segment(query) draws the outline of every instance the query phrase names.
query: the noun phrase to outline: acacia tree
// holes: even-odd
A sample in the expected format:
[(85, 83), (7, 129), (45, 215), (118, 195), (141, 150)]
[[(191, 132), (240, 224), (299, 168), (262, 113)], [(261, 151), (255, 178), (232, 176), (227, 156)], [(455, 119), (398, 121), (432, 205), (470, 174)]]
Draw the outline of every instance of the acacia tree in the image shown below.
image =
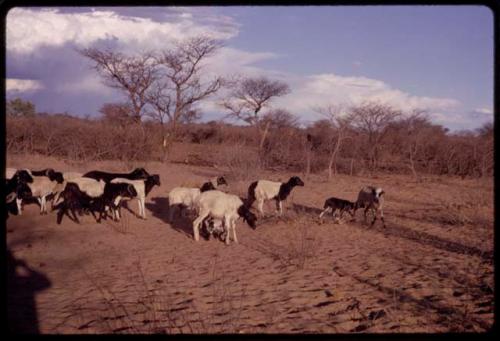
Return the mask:
[(147, 92), (157, 79), (155, 61), (151, 53), (147, 53), (137, 56), (127, 56), (121, 53), (108, 50), (102, 50), (95, 48), (78, 49), (79, 53), (88, 58), (94, 62), (94, 68), (103, 79), (105, 85), (119, 90), (125, 94), (131, 106), (134, 120), (135, 122), (139, 123), (144, 113), (144, 108), (148, 102)]
[(388, 125), (401, 115), (401, 112), (392, 108), (391, 106), (372, 102), (368, 102), (360, 105), (352, 107), (348, 116), (353, 126), (355, 127), (367, 136), (367, 146), (369, 166), (372, 169), (378, 166), (378, 151), (381, 141), (384, 136), (386, 128)]
[(268, 106), (272, 98), (285, 95), (290, 91), (289, 87), (286, 83), (276, 80), (271, 80), (265, 77), (255, 77), (257, 78), (248, 77), (235, 82), (234, 86), (234, 90), (230, 92), (229, 96), (221, 102), (222, 107), (229, 111), (229, 116), (243, 121), (255, 127), (258, 138), (258, 143), (259, 155), (262, 150), (265, 140), (269, 130), (270, 121), (263, 120), (260, 114), (262, 109)]
[(342, 115), (344, 112), (344, 107), (340, 105), (334, 105), (330, 104), (323, 107), (318, 107), (313, 109), (318, 113), (324, 117), (329, 122), (329, 126), (333, 128), (334, 133), (330, 135), (328, 146), (329, 153), (328, 172), (328, 180), (331, 180), (332, 174), (333, 173), (337, 174), (337, 158), (343, 141), (350, 138), (347, 134), (352, 118), (347, 115)]
[[(162, 124), (162, 133), (164, 152), (168, 151), (168, 147), (177, 134), (178, 126), (180, 122), (189, 122), (200, 117), (200, 113), (194, 108), (198, 102), (214, 94), (220, 89), (224, 82), (222, 78), (218, 76), (205, 82), (201, 81), (202, 62), (217, 52), (222, 45), (219, 41), (204, 36), (200, 36), (176, 43), (172, 49), (164, 50), (156, 54), (155, 58), (158, 72), (158, 80), (148, 94), (147, 100), (151, 107), (147, 114)], [(169, 125), (169, 135), (165, 131), (165, 125)]]

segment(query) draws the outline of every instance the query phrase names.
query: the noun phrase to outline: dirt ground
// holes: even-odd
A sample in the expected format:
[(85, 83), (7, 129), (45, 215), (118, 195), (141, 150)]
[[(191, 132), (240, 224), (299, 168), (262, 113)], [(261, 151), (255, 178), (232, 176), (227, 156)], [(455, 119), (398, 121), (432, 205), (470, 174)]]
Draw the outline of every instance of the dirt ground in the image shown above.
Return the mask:
[[(126, 172), (136, 166), (144, 166), (151, 173), (161, 174), (161, 186), (153, 188), (146, 201), (147, 220), (139, 219), (136, 200), (129, 202), (120, 223), (108, 220), (98, 225), (91, 216), (83, 216), (80, 225), (66, 218), (57, 226), (55, 211), (41, 217), (37, 204), (26, 205), (22, 216), (11, 216), (6, 223), (9, 268), (8, 287), (10, 327), (16, 332), (35, 332), (55, 334), (132, 333), (339, 333), (362, 332), (374, 333), (481, 332), (489, 330), (494, 322), (493, 289), (493, 180), (464, 180), (441, 177), (426, 177), (420, 184), (405, 176), (352, 177), (341, 175), (327, 182), (324, 175), (314, 175), (303, 179), (306, 185), (295, 189), (284, 205), (284, 217), (275, 216), (273, 203), (265, 204), (266, 216), (258, 221), (257, 229), (253, 230), (240, 219), (237, 223), (238, 243), (225, 244), (214, 239), (195, 242), (192, 237), (191, 216), (168, 223), (168, 191), (178, 185), (198, 186), (211, 176), (220, 175), (221, 170), (180, 164), (128, 164), (105, 162), (74, 164), (42, 157), (25, 158), (12, 156), (7, 159), (7, 166), (37, 169), (51, 167), (60, 170), (85, 171), (95, 169)], [(364, 224), (361, 209), (355, 221), (336, 223), (328, 215), (322, 224), (318, 219), (324, 200), (332, 195), (354, 201), (361, 187), (369, 184), (383, 187), (386, 193), (384, 213), (387, 225), (385, 229), (377, 222), (374, 227)], [(245, 196), (250, 181), (233, 181), (221, 190)], [(292, 174), (266, 173), (261, 178), (284, 181)]]

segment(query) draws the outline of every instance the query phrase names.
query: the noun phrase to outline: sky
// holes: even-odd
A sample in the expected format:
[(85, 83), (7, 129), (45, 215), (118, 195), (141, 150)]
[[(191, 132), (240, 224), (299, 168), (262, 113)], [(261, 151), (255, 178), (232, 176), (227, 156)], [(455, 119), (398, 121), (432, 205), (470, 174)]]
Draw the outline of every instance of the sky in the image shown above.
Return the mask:
[[(19, 97), (33, 102), (39, 112), (67, 112), (73, 115), (97, 117), (103, 104), (126, 101), (123, 94), (104, 85), (91, 62), (77, 52), (77, 48), (106, 47), (129, 55), (166, 48), (171, 42), (203, 34), (223, 41), (223, 47), (205, 63), (205, 75), (263, 76), (288, 83), (291, 90), (289, 94), (272, 100), (269, 108), (283, 108), (299, 118), (302, 123), (307, 124), (322, 118), (314, 109), (331, 105), (350, 106), (368, 102), (387, 104), (406, 113), (414, 109), (426, 109), (431, 120), (454, 131), (477, 128), (493, 120), (493, 13), (483, 6), (214, 6), (209, 7), (19, 7), (9, 10), (6, 20), (6, 99)], [(205, 121), (223, 118), (227, 113), (218, 103), (228, 93), (222, 92), (198, 104)]]

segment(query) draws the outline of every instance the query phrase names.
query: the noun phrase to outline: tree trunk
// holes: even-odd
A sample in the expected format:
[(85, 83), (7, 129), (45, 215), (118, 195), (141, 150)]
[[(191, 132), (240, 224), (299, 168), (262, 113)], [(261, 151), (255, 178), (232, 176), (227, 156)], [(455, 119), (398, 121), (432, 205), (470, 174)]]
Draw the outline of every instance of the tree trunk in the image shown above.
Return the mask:
[(310, 174), (311, 170), (311, 148), (309, 144), (309, 142), (306, 142), (306, 178), (308, 178)]
[(270, 122), (268, 121), (263, 131), (261, 131), (259, 130), (260, 135), (259, 150), (262, 150), (269, 130)]
[(413, 175), (416, 181), (418, 181), (418, 177), (417, 172), (416, 173), (413, 157), (413, 153), (412, 148), (410, 145), (409, 158), (409, 163), (410, 161), (409, 167), (412, 172)]
[(332, 176), (332, 169), (333, 161), (333, 157), (331, 157), (329, 161), (328, 168), (328, 181), (330, 181)]

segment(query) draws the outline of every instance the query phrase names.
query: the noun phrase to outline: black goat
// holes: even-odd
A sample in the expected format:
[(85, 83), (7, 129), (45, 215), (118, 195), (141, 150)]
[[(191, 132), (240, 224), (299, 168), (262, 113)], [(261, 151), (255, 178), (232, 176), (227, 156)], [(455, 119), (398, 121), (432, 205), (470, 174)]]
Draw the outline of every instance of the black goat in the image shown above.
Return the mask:
[(323, 218), (322, 217), (327, 211), (331, 209), (332, 213), (332, 217), (336, 215), (337, 208), (340, 212), (340, 218), (342, 218), (344, 212), (347, 211), (353, 218), (356, 207), (356, 204), (350, 201), (333, 197), (331, 197), (326, 200), (324, 204), (324, 210), (320, 213), (319, 218)]
[(101, 179), (108, 183), (115, 178), (124, 178), (132, 180), (145, 179), (150, 175), (144, 168), (137, 168), (129, 173), (113, 173), (101, 171), (91, 171), (84, 174), (83, 177), (92, 178), (99, 181)]

